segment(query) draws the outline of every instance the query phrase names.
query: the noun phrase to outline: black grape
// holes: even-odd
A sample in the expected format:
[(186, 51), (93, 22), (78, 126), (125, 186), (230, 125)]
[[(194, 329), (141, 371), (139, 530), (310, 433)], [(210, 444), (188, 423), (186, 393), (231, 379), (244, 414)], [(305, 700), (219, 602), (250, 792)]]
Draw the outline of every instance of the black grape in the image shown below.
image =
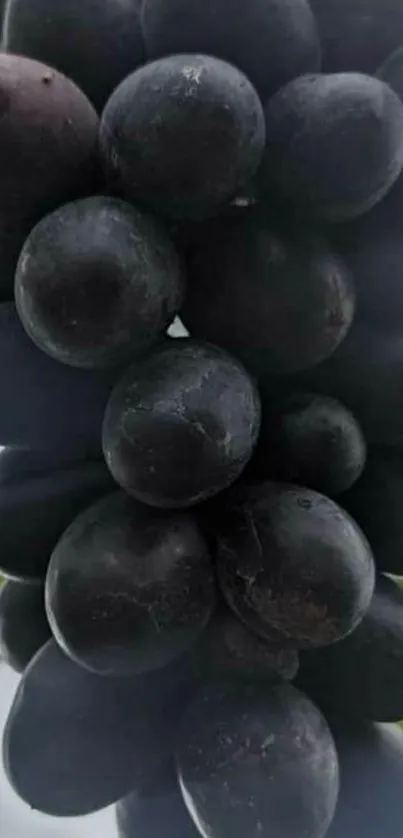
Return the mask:
[(71, 522), (72, 518), (101, 496), (112, 489), (113, 482), (107, 469), (103, 463), (85, 463), (49, 473), (33, 475), (28, 479), (0, 485), (0, 572), (13, 579), (32, 580), (43, 580), (45, 576), (52, 551), (63, 532)]
[(182, 314), (183, 320), (192, 335), (220, 344), (241, 358), (254, 374), (292, 372), (314, 366), (335, 350), (347, 333), (354, 315), (355, 296), (351, 276), (344, 263), (323, 240), (309, 233), (285, 233), (276, 231), (262, 215), (253, 213), (245, 218), (224, 220), (211, 226), (189, 249), (188, 264), (189, 281)]
[(403, 739), (403, 733), (397, 726), (381, 725), (348, 725), (339, 719), (335, 721), (331, 718), (331, 729), (335, 739), (340, 766), (341, 787), (335, 817), (326, 838), (381, 838), (401, 838), (402, 830)]
[(0, 200), (0, 219), (2, 230), (0, 238), (0, 298), (12, 295), (13, 272), (19, 251), (32, 225), (44, 214), (85, 190), (93, 180), (98, 124), (96, 112), (84, 94), (67, 78), (48, 66), (24, 57), (0, 53), (0, 102), (1, 124), (0, 149), (0, 180), (2, 185)]
[(214, 213), (254, 175), (262, 156), (265, 136), (263, 111), (257, 93), (244, 75), (234, 67), (213, 57), (198, 55), (175, 55), (147, 64), (122, 82), (109, 99), (101, 119), (100, 140), (101, 155), (110, 184), (121, 191), (127, 198), (144, 204), (157, 212), (174, 219), (188, 218), (197, 219)]
[(302, 648), (325, 646), (335, 642), (352, 631), (362, 619), (370, 604), (374, 587), (374, 561), (367, 541), (355, 522), (333, 501), (311, 490), (290, 485), (266, 482), (262, 484), (241, 486), (230, 492), (217, 516), (217, 567), (219, 582), (226, 601), (248, 627), (264, 637), (276, 632), (292, 645)]
[(352, 514), (364, 531), (372, 547), (379, 570), (398, 575), (403, 575), (403, 455), (400, 449), (385, 446), (370, 448), (366, 468), (358, 483), (340, 498), (340, 503)]
[(260, 384), (264, 403), (266, 398), (283, 397), (293, 392), (303, 390), (330, 396), (339, 400), (352, 412), (361, 426), (368, 444), (398, 446), (403, 444), (403, 334), (397, 329), (382, 329), (358, 317), (345, 339), (332, 355), (315, 368), (294, 376), (282, 377), (262, 377)]
[(0, 657), (6, 661), (15, 671), (21, 673), (37, 652), (51, 637), (51, 631), (45, 614), (44, 590), (42, 585), (25, 584), (21, 582), (6, 581), (0, 589)]
[(177, 732), (177, 726), (194, 691), (194, 681), (191, 669), (183, 658), (176, 664), (143, 676), (110, 679), (90, 673), (67, 658), (51, 640), (36, 656), (22, 677), (9, 714), (3, 737), (3, 757), (6, 774), (14, 790), (31, 807), (47, 814), (62, 817), (83, 815), (108, 806), (151, 780), (171, 753)]
[(180, 262), (170, 239), (162, 225), (150, 216), (117, 199), (102, 197), (92, 197), (68, 204), (43, 219), (32, 231), (21, 252), (15, 277), (15, 296), (17, 308), (25, 330), (38, 347), (62, 363), (85, 368), (101, 368), (120, 364), (141, 354), (164, 333), (179, 309), (184, 288)]
[(389, 578), (380, 576), (377, 581), (375, 593), (369, 609), (359, 626), (346, 638), (326, 649), (301, 654), (301, 665), (298, 677), (300, 686), (321, 706), (353, 718), (377, 721), (394, 722), (403, 719), (403, 591)]
[(243, 367), (223, 350), (187, 338), (171, 341), (154, 349), (148, 356), (132, 365), (114, 389), (105, 414), (103, 433), (104, 451), (107, 463), (117, 482), (137, 499), (153, 506), (177, 508), (196, 504), (218, 493), (236, 480), (250, 458), (258, 436), (260, 421), (260, 404), (256, 388)]
[(140, 0), (71, 0), (55, 3), (51, 0), (9, 0), (3, 28), (3, 47), (7, 52), (28, 56), (56, 68), (74, 81), (85, 93), (97, 108), (101, 109), (114, 88), (131, 72), (145, 60), (140, 21)]
[(287, 0), (287, 4), (279, 0), (250, 0), (247, 5), (240, 5), (237, 0), (194, 0), (190, 4), (185, 0), (144, 0), (142, 11), (142, 20), (147, 56), (155, 58), (174, 53), (201, 53), (218, 56), (240, 68), (250, 79), (262, 97), (266, 98), (292, 78), (318, 69), (320, 61), (320, 48), (316, 26), (309, 4), (304, 0)]
[(299, 663), (298, 652), (290, 646), (279, 644), (277, 637), (271, 642), (247, 630), (244, 624), (227, 608), (221, 604), (194, 648), (195, 663), (202, 676), (209, 678), (224, 676), (271, 681), (282, 679), (292, 681), (297, 674)]
[(0, 304), (0, 385), (1, 399), (0, 422), (0, 445), (25, 447), (37, 450), (58, 452), (61, 461), (66, 457), (77, 458), (100, 454), (102, 419), (110, 393), (113, 379), (110, 375), (74, 369), (58, 363), (37, 349), (27, 336), (12, 304)]
[(338, 760), (333, 740), (324, 718), (308, 698), (289, 685), (267, 686), (235, 682), (205, 687), (187, 713), (177, 751), (178, 774), (185, 802), (197, 826), (204, 838), (231, 836), (237, 838), (254, 835), (272, 835), (278, 838), (300, 838), (303, 834), (315, 838), (323, 838), (333, 816), (338, 794)]
[(390, 189), (400, 174), (403, 164), (403, 106), (394, 92), (380, 80), (357, 73), (304, 76), (289, 83), (270, 99), (265, 107), (266, 131), (266, 148), (260, 174), (261, 183), (270, 196), (271, 181), (300, 209), (323, 221), (338, 222), (359, 216), (370, 210)]
[(339, 401), (320, 395), (301, 392), (290, 396), (281, 401), (263, 405), (263, 415), (259, 443), (250, 468), (258, 478), (281, 480), (306, 486), (330, 496), (335, 496), (348, 489), (356, 482), (364, 469), (366, 458), (366, 443), (360, 427), (352, 414)]
[(127, 796), (116, 805), (116, 819), (119, 838), (177, 838), (199, 838), (200, 834), (194, 825), (183, 801), (172, 762), (168, 761), (159, 774), (149, 784)]
[(322, 47), (322, 64), (324, 72), (334, 72), (351, 70), (374, 74), (380, 63), (384, 61), (391, 52), (403, 43), (403, 6), (396, 0), (326, 0), (309, 0), (318, 24)]
[(369, 212), (360, 218), (334, 228), (333, 233), (334, 243), (348, 264), (353, 275), (357, 294), (357, 307), (361, 318), (369, 327), (382, 328), (387, 334), (393, 331), (400, 332), (403, 315), (403, 246), (401, 230), (401, 220), (403, 209), (403, 176), (401, 175), (388, 195)]
[(209, 620), (215, 605), (215, 589), (212, 566), (206, 545), (195, 522), (185, 513), (165, 513), (142, 506), (121, 491), (106, 497), (79, 515), (62, 536), (53, 552), (46, 579), (46, 609), (53, 633), (63, 650), (79, 663), (100, 674), (114, 675), (139, 673), (164, 666), (192, 645)]

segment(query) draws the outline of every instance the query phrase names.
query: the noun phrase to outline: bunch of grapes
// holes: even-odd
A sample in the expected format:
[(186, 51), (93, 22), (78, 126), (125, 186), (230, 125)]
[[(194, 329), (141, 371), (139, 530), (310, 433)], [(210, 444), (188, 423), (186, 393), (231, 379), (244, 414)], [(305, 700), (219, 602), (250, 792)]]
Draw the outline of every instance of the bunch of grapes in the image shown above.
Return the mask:
[(393, 0), (168, 0), (9, 0), (5, 3), (0, 75), (0, 571), (7, 580), (0, 593), (0, 646), (2, 657), (22, 675), (3, 735), (3, 761), (10, 783), (27, 805), (60, 818), (88, 814), (115, 803), (119, 838), (402, 838), (403, 733), (393, 724), (403, 718), (403, 593), (394, 577), (403, 576), (403, 9)]

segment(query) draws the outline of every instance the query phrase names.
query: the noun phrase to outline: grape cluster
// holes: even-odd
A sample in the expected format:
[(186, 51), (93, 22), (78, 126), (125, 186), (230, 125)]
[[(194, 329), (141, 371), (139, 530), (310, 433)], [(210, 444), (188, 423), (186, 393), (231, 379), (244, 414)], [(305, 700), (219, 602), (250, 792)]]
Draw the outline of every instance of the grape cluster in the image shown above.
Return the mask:
[(4, 11), (0, 81), (0, 572), (6, 579), (0, 594), (0, 653), (22, 677), (3, 734), (3, 761), (11, 785), (28, 806), (58, 817), (85, 815), (115, 803), (119, 838), (402, 838), (403, 733), (394, 724), (403, 718), (403, 593), (395, 577), (403, 576), (403, 11), (391, 0), (72, 0), (7, 0)]

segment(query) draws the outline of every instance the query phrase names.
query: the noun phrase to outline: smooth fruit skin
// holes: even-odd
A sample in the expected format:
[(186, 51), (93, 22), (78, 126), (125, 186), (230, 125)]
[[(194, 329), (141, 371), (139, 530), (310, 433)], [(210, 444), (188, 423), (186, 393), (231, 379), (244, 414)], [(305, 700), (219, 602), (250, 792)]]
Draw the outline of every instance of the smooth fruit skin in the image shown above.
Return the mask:
[(51, 631), (45, 614), (44, 589), (42, 585), (25, 584), (20, 582), (6, 581), (0, 589), (0, 657), (4, 660), (18, 673), (22, 673), (31, 660), (39, 650), (51, 637)]
[(171, 219), (197, 219), (214, 214), (252, 178), (261, 160), (265, 138), (263, 110), (257, 94), (249, 80), (233, 66), (209, 56), (184, 54), (170, 56), (148, 64), (125, 79), (113, 93), (102, 115), (100, 130), (100, 152), (109, 185), (131, 200)]
[(314, 366), (333, 352), (346, 335), (354, 317), (355, 297), (352, 277), (345, 264), (324, 240), (308, 232), (304, 235), (277, 230), (259, 213), (252, 213), (245, 218), (221, 220), (203, 229), (188, 253), (188, 284), (181, 316), (192, 335), (221, 345), (242, 359), (253, 374), (269, 373), (274, 374), (290, 373)]
[(74, 369), (58, 363), (41, 352), (26, 335), (13, 304), (2, 303), (0, 307), (0, 384), (2, 409), (0, 413), (0, 445), (25, 447), (35, 450), (53, 451), (63, 458), (82, 459), (99, 455), (101, 448), (101, 432), (103, 416), (116, 374), (96, 372)]
[(389, 722), (399, 721), (403, 716), (403, 592), (390, 578), (379, 576), (371, 605), (359, 626), (345, 639), (329, 648), (301, 655), (301, 665), (297, 682), (320, 706), (355, 719)]
[(187, 807), (204, 838), (241, 838), (247, 835), (271, 834), (279, 838), (299, 838), (303, 835), (312, 838), (323, 838), (333, 816), (338, 794), (338, 760), (333, 740), (324, 718), (308, 698), (289, 685), (262, 686), (229, 682), (204, 687), (186, 715), (177, 750), (178, 777)]
[(70, 365), (89, 369), (113, 366), (132, 360), (160, 339), (180, 308), (184, 284), (180, 260), (164, 226), (147, 213), (135, 209), (119, 199), (97, 196), (67, 204), (39, 222), (26, 241), (18, 262), (15, 280), (15, 299), (19, 315), (27, 333), (38, 347), (57, 360)]
[(54, 641), (50, 641), (36, 656), (24, 674), (16, 693), (3, 734), (3, 759), (7, 776), (16, 793), (34, 809), (58, 817), (80, 816), (102, 809), (150, 781), (172, 752), (178, 726), (187, 703), (194, 693), (194, 679), (185, 659), (162, 670), (142, 676), (109, 679), (91, 673), (75, 664), (61, 652)]
[(179, 508), (199, 503), (223, 490), (237, 479), (249, 460), (257, 440), (260, 423), (260, 403), (256, 388), (243, 366), (224, 351), (211, 345), (185, 338), (171, 341), (154, 349), (146, 358), (131, 366), (115, 387), (107, 407), (103, 428), (103, 447), (107, 464), (116, 481), (138, 500), (156, 507)]
[(374, 587), (375, 570), (373, 557), (367, 541), (358, 526), (335, 502), (311, 490), (291, 485), (267, 483), (241, 486), (229, 493), (217, 518), (217, 570), (220, 587), (228, 604), (248, 627), (262, 636), (270, 638), (273, 631), (296, 648), (310, 648), (330, 645), (350, 633), (362, 619), (370, 604)]
[(46, 609), (53, 633), (63, 650), (79, 663), (91, 670), (105, 675), (136, 674), (163, 667), (182, 654), (193, 644), (209, 620), (215, 605), (215, 587), (211, 562), (206, 545), (196, 524), (191, 517), (182, 513), (163, 513), (144, 507), (122, 492), (117, 492), (99, 501), (76, 518), (60, 539), (53, 552), (46, 579)]
[(83, 90), (97, 110), (101, 110), (115, 87), (131, 72), (145, 60), (140, 21), (140, 0), (71, 0), (55, 3), (50, 0), (9, 0), (3, 28), (3, 47), (6, 52), (24, 55), (51, 65), (70, 78)]
[(340, 502), (350, 513), (361, 527), (370, 543), (375, 557), (377, 568), (382, 572), (403, 575), (403, 524), (402, 515), (403, 483), (403, 457), (400, 449), (385, 446), (370, 448), (368, 460), (363, 474), (358, 482), (347, 492), (340, 497)]
[(264, 100), (289, 80), (307, 72), (314, 72), (320, 67), (320, 47), (315, 21), (308, 3), (303, 0), (288, 0), (287, 4), (279, 0), (251, 0), (246, 7), (237, 0), (193, 0), (191, 6), (184, 0), (173, 0), (168, 4), (161, 0), (144, 0), (142, 8), (142, 25), (148, 58), (156, 58), (174, 53), (193, 52), (214, 55), (239, 67), (250, 79)]
[(0, 244), (1, 295), (3, 299), (11, 294), (13, 274), (18, 254), (30, 229), (43, 214), (52, 210), (72, 197), (79, 197), (93, 183), (98, 127), (98, 118), (90, 102), (72, 81), (48, 66), (24, 57), (0, 53), (0, 179), (2, 186), (0, 201), (0, 217), (3, 229)]
[(336, 496), (350, 488), (359, 478), (365, 467), (367, 448), (363, 433), (353, 414), (335, 399), (315, 394), (300, 392), (278, 401), (264, 403), (261, 430), (258, 445), (251, 464), (251, 471), (258, 479), (271, 479), (295, 483), (313, 489), (329, 496)]
[(45, 577), (52, 552), (58, 540), (75, 515), (113, 488), (113, 481), (103, 462), (78, 464), (48, 473), (35, 475), (11, 484), (0, 485), (0, 573), (12, 579), (21, 579), (27, 581), (43, 581)]
[(400, 838), (402, 825), (401, 814), (401, 793), (403, 777), (403, 733), (397, 726), (385, 725), (367, 725), (349, 724), (339, 718), (330, 719), (331, 729), (335, 739), (340, 765), (341, 787), (335, 816), (326, 838)]
[[(265, 107), (266, 133), (266, 146), (260, 174), (262, 183), (269, 195), (271, 182), (283, 191), (284, 196), (298, 207), (320, 221), (339, 222), (360, 216), (369, 210), (386, 195), (397, 179), (403, 167), (403, 106), (394, 92), (380, 80), (358, 73), (341, 73), (322, 75), (306, 75), (289, 83), (270, 99)], [(362, 154), (363, 143), (367, 153)]]
[(158, 775), (145, 787), (127, 796), (116, 805), (116, 822), (119, 838), (158, 838), (162, 835), (166, 838), (200, 838), (200, 834), (194, 825), (183, 801), (172, 762), (169, 760)]

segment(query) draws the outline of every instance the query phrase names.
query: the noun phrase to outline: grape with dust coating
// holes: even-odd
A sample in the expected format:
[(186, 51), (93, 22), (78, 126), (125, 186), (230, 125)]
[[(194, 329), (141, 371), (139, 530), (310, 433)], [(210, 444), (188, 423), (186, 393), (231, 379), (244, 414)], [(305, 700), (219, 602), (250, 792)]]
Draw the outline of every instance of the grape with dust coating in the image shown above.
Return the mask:
[(276, 231), (262, 215), (253, 213), (245, 218), (223, 220), (202, 230), (202, 235), (190, 248), (188, 258), (188, 285), (181, 317), (192, 335), (217, 343), (240, 357), (254, 374), (271, 373), (288, 373), (314, 366), (333, 352), (348, 332), (354, 316), (355, 296), (352, 278), (345, 264), (324, 240), (308, 232), (304, 234)]
[(334, 643), (353, 631), (368, 609), (373, 594), (375, 574), (374, 560), (368, 544), (357, 524), (334, 502), (319, 493), (297, 486), (267, 482), (262, 484), (236, 487), (227, 497), (217, 516), (217, 567), (220, 586), (228, 604), (252, 630), (269, 639), (274, 631), (297, 648), (321, 647)]
[(215, 589), (212, 567), (206, 544), (194, 520), (184, 513), (167, 513), (144, 507), (123, 492), (117, 492), (96, 503), (77, 517), (62, 536), (53, 552), (46, 579), (46, 608), (53, 634), (63, 650), (78, 663), (99, 674), (119, 675), (140, 673), (165, 666), (188, 649), (195, 641), (209, 620), (215, 604)]
[(290, 685), (264, 685), (230, 682), (204, 687), (186, 714), (177, 750), (178, 775), (185, 802), (203, 838), (242, 838), (246, 836), (271, 835), (281, 838), (323, 838), (334, 814), (339, 788), (338, 758), (332, 736), (322, 714), (309, 699)]
[(179, 508), (199, 503), (218, 493), (235, 481), (247, 464), (257, 440), (260, 423), (260, 404), (256, 387), (243, 366), (224, 351), (211, 345), (185, 338), (171, 341), (156, 348), (145, 358), (132, 365), (114, 389), (106, 411), (103, 430), (103, 442), (106, 461), (116, 481), (127, 491), (142, 502), (158, 507)]
[(358, 480), (364, 468), (366, 459), (366, 443), (360, 427), (351, 412), (336, 400), (321, 395), (299, 392), (272, 404), (263, 404), (262, 424), (259, 442), (253, 460), (253, 472), (257, 477), (290, 482), (305, 486), (334, 497), (347, 489)]
[(194, 694), (195, 684), (191, 668), (185, 658), (165, 668), (142, 676), (109, 679), (89, 672), (66, 657), (54, 641), (50, 641), (33, 660), (21, 679), (9, 713), (3, 737), (3, 759), (7, 777), (16, 793), (31, 807), (46, 814), (61, 817), (86, 815), (114, 803), (130, 792), (141, 788), (152, 779), (172, 752), (179, 724), (187, 704)]
[(164, 227), (150, 215), (135, 209), (121, 200), (104, 197), (92, 197), (68, 204), (43, 219), (32, 231), (21, 252), (15, 277), (15, 297), (18, 312), (27, 333), (39, 348), (62, 363), (85, 368), (101, 368), (121, 364), (140, 355), (161, 337), (174, 318), (181, 304), (183, 280), (179, 257)]
[(43, 585), (27, 584), (22, 582), (6, 581), (0, 589), (0, 658), (6, 661), (16, 672), (21, 673), (38, 651), (51, 637), (51, 631), (46, 617)]
[(100, 138), (101, 157), (110, 184), (128, 198), (172, 219), (197, 219), (213, 214), (252, 178), (261, 160), (265, 136), (263, 110), (256, 92), (246, 77), (234, 67), (218, 59), (209, 56), (184, 54), (170, 56), (148, 64), (125, 79), (113, 93), (106, 106), (101, 119)]
[(397, 584), (387, 577), (378, 576), (374, 597), (368, 611), (359, 626), (348, 637), (326, 649), (301, 654), (301, 667), (298, 677), (300, 686), (324, 708), (351, 718), (385, 722), (397, 722), (403, 718), (403, 593)]
[(289, 83), (270, 99), (265, 107), (266, 129), (266, 148), (260, 176), (269, 194), (271, 181), (283, 190), (284, 194), (302, 210), (323, 221), (338, 222), (364, 214), (383, 198), (397, 179), (403, 167), (403, 105), (389, 86), (377, 79), (357, 73), (306, 75)]

